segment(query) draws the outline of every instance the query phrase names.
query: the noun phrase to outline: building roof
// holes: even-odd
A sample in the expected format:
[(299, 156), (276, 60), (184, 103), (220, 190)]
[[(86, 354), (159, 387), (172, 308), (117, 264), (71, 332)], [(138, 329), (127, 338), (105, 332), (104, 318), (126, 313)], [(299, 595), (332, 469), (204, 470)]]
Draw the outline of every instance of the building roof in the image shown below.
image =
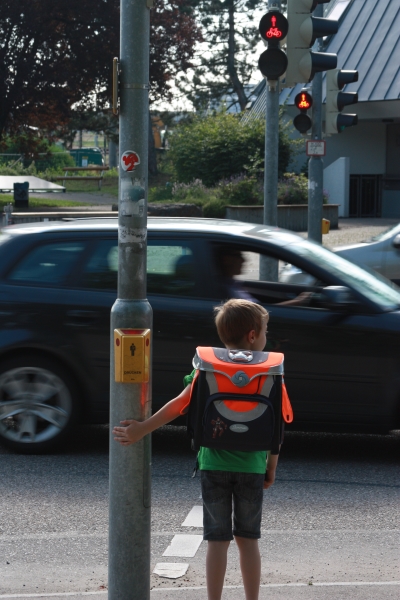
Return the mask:
[[(359, 98), (358, 103), (396, 100), (400, 99), (400, 0), (350, 0), (340, 19), (339, 31), (328, 40), (324, 51), (337, 54), (338, 58), (337, 67), (341, 69), (358, 70), (359, 74), (359, 81), (346, 86), (344, 91), (353, 92), (358, 92)], [(285, 104), (293, 105), (295, 96), (305, 85), (300, 83), (293, 88), (283, 88), (280, 94), (280, 104)], [(258, 114), (265, 114), (265, 86), (251, 108), (252, 118)], [(336, 0), (325, 16), (335, 16), (335, 11), (342, 0)], [(323, 102), (325, 102), (325, 84), (326, 74), (323, 73)]]

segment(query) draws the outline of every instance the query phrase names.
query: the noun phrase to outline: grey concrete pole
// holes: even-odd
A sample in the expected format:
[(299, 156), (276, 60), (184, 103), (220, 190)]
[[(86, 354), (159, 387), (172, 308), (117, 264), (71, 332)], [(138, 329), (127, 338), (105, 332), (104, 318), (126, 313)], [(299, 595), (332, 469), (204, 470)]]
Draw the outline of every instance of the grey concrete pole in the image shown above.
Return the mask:
[[(115, 381), (114, 358), (114, 329), (152, 329), (152, 310), (146, 298), (147, 198), (148, 107), (150, 3), (145, 0), (121, 0), (121, 28), (120, 51), (121, 80), (120, 95), (120, 156), (118, 242), (119, 252), (118, 297), (111, 311), (110, 418), (110, 431), (124, 419), (144, 420), (151, 415), (151, 367), (149, 383), (121, 383)], [(150, 600), (150, 561), (151, 441), (149, 436), (132, 446), (124, 447), (114, 442), (111, 434), (110, 445), (110, 503), (109, 526), (109, 600)]]
[[(279, 81), (266, 81), (266, 120), (265, 143), (264, 193), (264, 208), (263, 223), (272, 226), (277, 226), (277, 211), (278, 162), (279, 152)], [(260, 280), (278, 281), (278, 260), (262, 257), (260, 259)], [(281, 4), (280, 0), (269, 0), (268, 9), (272, 9), (281, 10)]]
[[(309, 161), (308, 174), (308, 238), (321, 244), (322, 240), (323, 195), (323, 161), (321, 157), (312, 156)], [(322, 140), (322, 73), (316, 73), (312, 83), (312, 95), (313, 99), (312, 114), (312, 128), (311, 139)], [(317, 17), (323, 17), (323, 5), (319, 4), (316, 8), (313, 14)], [(322, 44), (318, 39), (316, 43), (319, 46), (314, 50), (319, 51)]]

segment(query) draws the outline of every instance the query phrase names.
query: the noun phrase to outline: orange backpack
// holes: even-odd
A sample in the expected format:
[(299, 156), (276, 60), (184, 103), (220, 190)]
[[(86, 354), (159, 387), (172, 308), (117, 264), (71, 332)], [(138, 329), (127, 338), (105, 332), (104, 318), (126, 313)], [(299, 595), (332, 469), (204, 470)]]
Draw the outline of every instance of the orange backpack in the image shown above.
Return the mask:
[(207, 347), (198, 347), (192, 364), (197, 371), (192, 383), (191, 396), (187, 418), (187, 427), (194, 449), (198, 450), (200, 446), (224, 450), (243, 450), (247, 451), (270, 450), (274, 454), (278, 454), (283, 437), (284, 423), (292, 423), (293, 413), (283, 379), (283, 354), (278, 353)]

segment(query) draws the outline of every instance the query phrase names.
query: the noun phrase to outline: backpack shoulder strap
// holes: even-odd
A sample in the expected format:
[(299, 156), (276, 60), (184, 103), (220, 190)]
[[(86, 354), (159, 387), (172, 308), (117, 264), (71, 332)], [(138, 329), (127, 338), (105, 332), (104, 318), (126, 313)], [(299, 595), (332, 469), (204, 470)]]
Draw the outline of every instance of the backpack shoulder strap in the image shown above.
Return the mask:
[(199, 371), (197, 369), (191, 384), (190, 385), (190, 392), (188, 401), (183, 407), (180, 412), (181, 415), (185, 415), (187, 413), (193, 396), (195, 384), (199, 375)]
[(282, 379), (282, 416), (285, 423), (292, 423), (293, 421), (293, 411), (289, 397), (287, 391), (284, 381)]

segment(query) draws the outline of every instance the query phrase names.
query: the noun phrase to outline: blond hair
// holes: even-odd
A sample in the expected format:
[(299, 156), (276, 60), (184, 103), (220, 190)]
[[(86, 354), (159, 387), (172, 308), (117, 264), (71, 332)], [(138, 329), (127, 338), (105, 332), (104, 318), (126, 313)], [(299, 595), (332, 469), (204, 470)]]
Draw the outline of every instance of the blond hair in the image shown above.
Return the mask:
[(224, 345), (238, 345), (250, 331), (255, 330), (257, 337), (261, 330), (268, 323), (269, 317), (268, 311), (258, 304), (244, 299), (231, 299), (220, 305), (214, 308), (216, 328), (219, 336)]

